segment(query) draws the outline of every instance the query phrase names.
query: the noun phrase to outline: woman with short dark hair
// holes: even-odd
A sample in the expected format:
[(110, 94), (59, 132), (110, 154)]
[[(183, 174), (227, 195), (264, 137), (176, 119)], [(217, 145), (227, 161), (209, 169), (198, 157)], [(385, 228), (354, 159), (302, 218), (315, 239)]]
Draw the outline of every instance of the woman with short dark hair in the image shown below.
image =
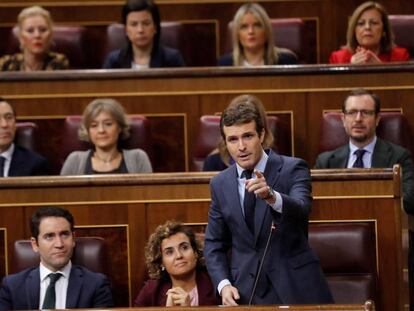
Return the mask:
[(163, 67), (180, 67), (184, 66), (184, 61), (179, 51), (168, 47), (161, 46), (160, 42), (161, 26), (159, 10), (156, 4), (151, 0), (129, 0), (124, 5), (122, 11), (122, 21), (125, 26), (127, 41), (126, 46), (122, 49), (111, 52), (108, 56), (103, 67), (107, 69), (116, 68), (126, 68), (139, 69)]

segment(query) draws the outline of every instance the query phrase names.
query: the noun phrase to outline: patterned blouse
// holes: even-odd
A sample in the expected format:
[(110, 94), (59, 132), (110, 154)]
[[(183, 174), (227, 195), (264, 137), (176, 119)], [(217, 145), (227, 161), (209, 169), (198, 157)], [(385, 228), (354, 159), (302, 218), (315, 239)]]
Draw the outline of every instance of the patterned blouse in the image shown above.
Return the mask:
[[(48, 70), (46, 71), (54, 70), (58, 70), (69, 69), (69, 62), (66, 56), (62, 54), (53, 52), (48, 52), (43, 63), (42, 70)], [(0, 71), (24, 71), (24, 58), (22, 53), (18, 53), (11, 55), (6, 55), (0, 58)]]

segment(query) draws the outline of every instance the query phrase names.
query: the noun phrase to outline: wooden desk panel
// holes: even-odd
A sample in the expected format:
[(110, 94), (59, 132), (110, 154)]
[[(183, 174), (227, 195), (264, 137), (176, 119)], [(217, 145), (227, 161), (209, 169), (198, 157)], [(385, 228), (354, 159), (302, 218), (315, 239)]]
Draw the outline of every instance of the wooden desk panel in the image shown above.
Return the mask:
[[(184, 131), (179, 127), (171, 129), (170, 133), (183, 142), (189, 142), (184, 156), (178, 159), (173, 152), (167, 154), (170, 158), (166, 162), (177, 163), (181, 160), (186, 162), (169, 167), (168, 171), (180, 171), (188, 169), (190, 157), (196, 135), (199, 116), (206, 114), (212, 114), (222, 111), (236, 95), (250, 93), (261, 98), (267, 110), (273, 112), (287, 112), (292, 114), (294, 155), (305, 159), (312, 167), (318, 154), (320, 122), (324, 110), (339, 108), (347, 92), (352, 88), (365, 87), (374, 90), (381, 98), (383, 108), (401, 108), (414, 130), (414, 106), (410, 104), (414, 101), (414, 62), (405, 64), (389, 64), (385, 66), (356, 66), (352, 67), (318, 66), (297, 66), (289, 67), (279, 66), (257, 69), (229, 68), (225, 69), (209, 68), (188, 68), (173, 70), (154, 69), (149, 71), (136, 72), (128, 70), (102, 71), (69, 71), (63, 72), (26, 74), (18, 73), (0, 73), (0, 94), (15, 105), (19, 116), (25, 119), (35, 119), (80, 114), (93, 97), (113, 97), (119, 100), (126, 108), (128, 112), (156, 116), (174, 114), (181, 114), (185, 117)], [(165, 133), (154, 133), (166, 138)], [(167, 139), (165, 143), (170, 144), (175, 142)]]
[[(128, 304), (136, 295), (144, 279), (145, 272), (144, 257), (144, 246), (150, 234), (156, 226), (171, 218), (193, 225), (206, 224), (210, 199), (209, 182), (214, 173), (177, 173), (175, 174), (143, 174), (94, 176), (52, 177), (7, 178), (0, 181), (0, 213), (7, 216), (0, 218), (0, 226), (7, 229), (8, 261), (13, 260), (12, 247), (14, 240), (29, 237), (28, 219), (33, 211), (39, 206), (54, 204), (68, 208), (74, 215), (77, 226), (84, 228), (99, 227), (92, 230), (108, 233), (115, 225), (122, 226), (126, 225), (128, 229), (128, 250), (122, 253), (128, 254), (129, 272), (130, 278), (128, 284), (123, 283), (109, 275), (115, 285), (130, 286), (129, 301), (121, 302)], [(406, 291), (407, 285), (403, 281), (403, 269), (406, 258), (402, 258), (402, 227), (406, 226), (406, 215), (402, 213), (399, 186), (399, 171), (374, 169), (361, 173), (345, 170), (330, 171), (312, 170), (314, 200), (311, 220), (324, 222), (341, 221), (375, 221), (377, 230), (378, 244), (379, 287), (380, 299), (377, 310), (403, 310), (404, 298), (402, 293)], [(118, 243), (114, 240), (109, 240), (109, 244)]]

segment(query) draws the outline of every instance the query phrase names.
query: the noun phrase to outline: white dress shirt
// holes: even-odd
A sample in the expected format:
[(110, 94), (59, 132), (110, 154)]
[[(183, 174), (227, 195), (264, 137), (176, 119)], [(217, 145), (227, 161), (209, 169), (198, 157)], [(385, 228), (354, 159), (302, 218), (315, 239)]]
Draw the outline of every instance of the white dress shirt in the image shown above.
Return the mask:
[(50, 282), (50, 278), (48, 277), (50, 273), (61, 273), (62, 275), (57, 281), (55, 285), (56, 299), (56, 309), (66, 309), (66, 299), (69, 280), (70, 273), (72, 265), (70, 260), (67, 265), (60, 270), (56, 271), (52, 271), (47, 268), (40, 262), (40, 292), (39, 305), (39, 309), (42, 309), (43, 304), (47, 288)]
[(8, 149), (0, 154), (0, 156), (4, 157), (5, 159), (3, 173), (4, 173), (3, 177), (8, 177), (9, 175), (9, 171), (13, 153), (15, 147), (13, 142)]
[(363, 149), (366, 151), (363, 155), (362, 159), (364, 166), (364, 168), (371, 168), (372, 166), (372, 157), (374, 149), (377, 139), (376, 135), (373, 140), (367, 145), (362, 148), (360, 148), (356, 146), (349, 141), (349, 145), (350, 151), (348, 161), (347, 168), (353, 168), (353, 166), (357, 158), (355, 151), (359, 149)]

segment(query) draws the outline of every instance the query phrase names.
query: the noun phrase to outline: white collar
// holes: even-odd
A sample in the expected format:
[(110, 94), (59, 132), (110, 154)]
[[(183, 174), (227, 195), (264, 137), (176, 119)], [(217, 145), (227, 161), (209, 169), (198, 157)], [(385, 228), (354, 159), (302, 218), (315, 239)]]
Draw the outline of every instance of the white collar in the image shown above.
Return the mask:
[(4, 157), (7, 161), (11, 161), (13, 153), (15, 148), (14, 143), (12, 143), (7, 150), (1, 153), (0, 152), (0, 156)]
[(40, 263), (40, 279), (42, 283), (47, 277), (48, 277), (50, 273), (56, 273), (58, 272), (62, 274), (62, 278), (63, 277), (68, 279), (70, 274), (71, 268), (72, 267), (71, 260), (69, 260), (69, 262), (61, 269), (57, 271), (52, 271), (43, 265), (43, 263)]
[[(256, 170), (261, 171), (259, 172), (264, 172), (267, 163), (268, 157), (268, 156), (264, 150), (262, 148), (262, 155), (259, 161), (254, 168)], [(238, 165), (236, 161), (236, 166), (239, 178), (245, 169)]]
[(350, 141), (349, 140), (350, 155), (352, 155), (354, 154), (356, 150), (360, 149), (364, 149), (366, 151), (371, 154), (373, 154), (374, 149), (377, 139), (376, 135), (375, 137), (374, 135), (374, 139), (367, 145), (362, 148), (360, 148), (356, 146)]

